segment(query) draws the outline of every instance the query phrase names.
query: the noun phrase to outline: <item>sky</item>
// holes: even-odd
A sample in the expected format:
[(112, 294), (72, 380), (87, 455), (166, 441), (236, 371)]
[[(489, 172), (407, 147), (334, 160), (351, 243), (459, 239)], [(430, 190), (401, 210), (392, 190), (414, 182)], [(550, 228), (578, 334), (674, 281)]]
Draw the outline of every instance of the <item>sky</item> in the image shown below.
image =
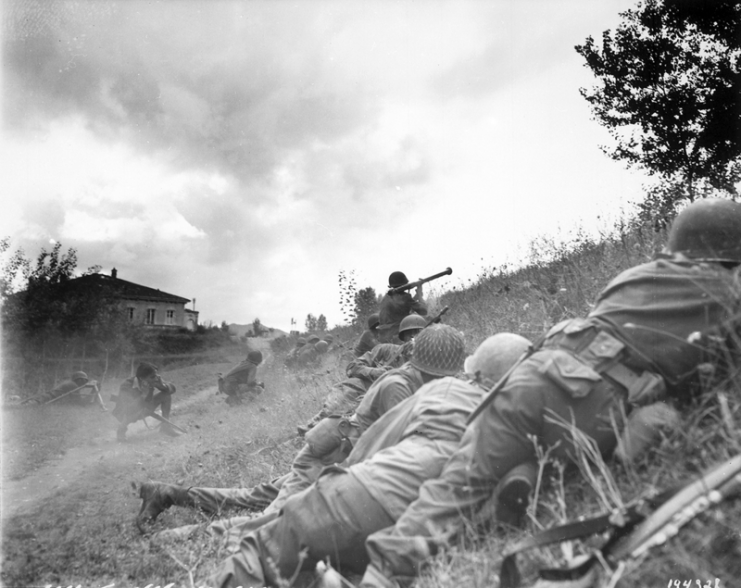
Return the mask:
[(3, 34), (0, 234), (32, 258), (57, 243), (77, 250), (79, 270), (98, 264), (106, 274), (115, 267), (120, 278), (189, 298), (203, 322), (248, 324), (258, 317), (264, 325), (285, 330), (303, 327), (306, 316), (324, 314), (330, 326), (343, 323), (338, 282), (340, 272), (353, 276), (358, 288), (370, 286), (383, 293), (391, 271), (402, 270), (412, 281), (451, 268), (454, 274), (436, 282), (433, 292), (468, 284), (486, 268), (521, 262), (534, 238), (566, 238), (576, 230), (600, 231), (639, 200), (648, 178), (608, 158), (598, 147), (611, 142), (578, 92), (597, 83), (573, 47), (616, 27), (621, 12), (636, 6), (636, 0), (590, 0), (370, 0), (238, 1), (234, 0), (94, 1), (9, 0), (3, 3)]

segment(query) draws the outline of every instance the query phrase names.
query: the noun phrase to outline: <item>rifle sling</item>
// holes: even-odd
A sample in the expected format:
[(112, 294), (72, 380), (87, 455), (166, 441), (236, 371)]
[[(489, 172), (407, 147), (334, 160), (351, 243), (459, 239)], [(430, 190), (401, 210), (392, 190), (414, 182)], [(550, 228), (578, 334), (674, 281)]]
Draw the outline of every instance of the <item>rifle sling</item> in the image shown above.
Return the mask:
[[(646, 518), (645, 508), (655, 509), (682, 489), (685, 485), (677, 485), (653, 497), (649, 497), (630, 506), (623, 514), (623, 523), (619, 525), (613, 522), (614, 514), (610, 513), (552, 528), (524, 539), (505, 551), (500, 571), (500, 588), (516, 588), (520, 586), (521, 578), (516, 560), (517, 554), (534, 548), (591, 536), (611, 530), (612, 535), (603, 548), (604, 550)], [(575, 567), (559, 569), (550, 568), (540, 570), (540, 577), (547, 580), (573, 580), (579, 578), (588, 572), (596, 561), (596, 557), (592, 556), (585, 562)]]

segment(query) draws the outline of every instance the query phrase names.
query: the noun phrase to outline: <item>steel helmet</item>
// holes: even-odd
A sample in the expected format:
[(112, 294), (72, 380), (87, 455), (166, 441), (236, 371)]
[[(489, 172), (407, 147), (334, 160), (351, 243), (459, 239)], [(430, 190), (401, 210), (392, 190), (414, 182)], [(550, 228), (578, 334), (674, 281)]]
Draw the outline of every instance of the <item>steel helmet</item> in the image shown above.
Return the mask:
[(367, 321), (368, 329), (372, 330), (377, 327), (380, 323), (380, 315), (377, 313), (375, 313), (370, 315)]
[(394, 271), (389, 276), (389, 288), (395, 288), (407, 284), (408, 280), (406, 276), (403, 272), (399, 271)]
[(526, 351), (531, 344), (529, 340), (519, 335), (511, 333), (499, 333), (488, 338), (480, 344), (474, 353), (465, 360), (464, 370), (467, 374), (483, 384), (492, 385), (498, 381), (515, 363), (520, 356)]
[(334, 339), (333, 335), (330, 333), (326, 333), (323, 339), (323, 340), (327, 342), (328, 343), (332, 343)]
[(329, 345), (326, 341), (322, 340), (319, 340), (314, 346), (317, 352), (321, 354), (326, 353), (329, 347)]
[(248, 361), (252, 362), (256, 365), (258, 365), (262, 362), (263, 358), (261, 351), (257, 350), (253, 350), (255, 351), (250, 351), (247, 356)]
[(424, 328), (427, 324), (427, 320), (421, 316), (417, 314), (410, 314), (403, 319), (400, 324), (399, 329), (399, 337), (404, 331), (415, 330), (419, 330)]
[(681, 253), (690, 258), (705, 261), (712, 261), (741, 263), (741, 204), (726, 199), (714, 198), (706, 198), (692, 203), (679, 213), (672, 224), (668, 239), (667, 247), (671, 253)]
[(298, 337), (296, 341), (296, 347), (298, 348), (304, 346), (306, 343), (307, 342), (305, 338), (301, 337)]
[(457, 374), (462, 368), (465, 356), (465, 343), (463, 334), (450, 326), (446, 325), (435, 324), (425, 329), (416, 337), (411, 361), (411, 365), (420, 371), (433, 376), (451, 376)]
[(319, 341), (321, 339), (316, 335), (310, 335), (307, 339), (307, 343), (309, 344), (313, 344)]
[(82, 371), (77, 371), (71, 374), (71, 380), (75, 381), (78, 380), (83, 380), (87, 382), (89, 379), (86, 373)]

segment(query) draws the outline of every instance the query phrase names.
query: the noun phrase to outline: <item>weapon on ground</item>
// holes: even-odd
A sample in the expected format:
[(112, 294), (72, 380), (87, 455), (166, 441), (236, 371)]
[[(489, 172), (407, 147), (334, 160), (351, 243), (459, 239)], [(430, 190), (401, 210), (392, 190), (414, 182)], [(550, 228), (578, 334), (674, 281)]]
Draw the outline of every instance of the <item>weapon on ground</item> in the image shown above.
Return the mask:
[(170, 426), (175, 429), (175, 430), (184, 434), (188, 432), (186, 430), (176, 425), (166, 418), (152, 411), (148, 412), (144, 412), (141, 418), (143, 419), (148, 416), (152, 417)]
[(393, 288), (389, 289), (388, 293), (390, 294), (403, 292), (417, 287), (425, 283), (439, 278), (443, 276), (452, 274), (452, 270), (449, 266), (445, 271), (438, 273), (428, 277)]
[(729, 460), (725, 461), (708, 470), (698, 478), (683, 485), (675, 486), (657, 495), (635, 502), (625, 510), (571, 523), (550, 529), (524, 540), (505, 551), (500, 573), (500, 588), (518, 588), (521, 580), (515, 558), (518, 553), (537, 547), (586, 537), (611, 530), (611, 536), (599, 551), (584, 562), (573, 568), (540, 570), (540, 577), (544, 580), (558, 581), (577, 580), (585, 576), (602, 560), (614, 565), (624, 560), (640, 558), (652, 548), (662, 544), (679, 532), (681, 528), (699, 514), (741, 491), (741, 454)]
[(57, 401), (58, 400), (65, 397), (86, 387), (90, 387), (91, 386), (97, 389), (97, 385), (87, 382), (87, 383), (74, 389), (69, 391), (54, 398), (44, 403), (44, 405), (47, 405)]

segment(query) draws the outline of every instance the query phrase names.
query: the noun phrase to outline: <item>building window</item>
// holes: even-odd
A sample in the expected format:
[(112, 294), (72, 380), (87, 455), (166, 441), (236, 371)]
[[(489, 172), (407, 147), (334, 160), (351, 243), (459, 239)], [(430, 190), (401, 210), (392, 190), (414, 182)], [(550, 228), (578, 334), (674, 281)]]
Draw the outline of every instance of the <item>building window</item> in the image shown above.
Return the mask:
[(174, 325), (175, 323), (175, 311), (173, 310), (167, 310), (166, 313), (166, 324), (169, 325)]
[(128, 307), (127, 310), (127, 317), (130, 322), (133, 322), (134, 318), (134, 308), (132, 307)]
[(155, 324), (155, 309), (153, 308), (149, 308), (151, 309), (147, 309), (146, 318), (145, 324), (151, 325)]

